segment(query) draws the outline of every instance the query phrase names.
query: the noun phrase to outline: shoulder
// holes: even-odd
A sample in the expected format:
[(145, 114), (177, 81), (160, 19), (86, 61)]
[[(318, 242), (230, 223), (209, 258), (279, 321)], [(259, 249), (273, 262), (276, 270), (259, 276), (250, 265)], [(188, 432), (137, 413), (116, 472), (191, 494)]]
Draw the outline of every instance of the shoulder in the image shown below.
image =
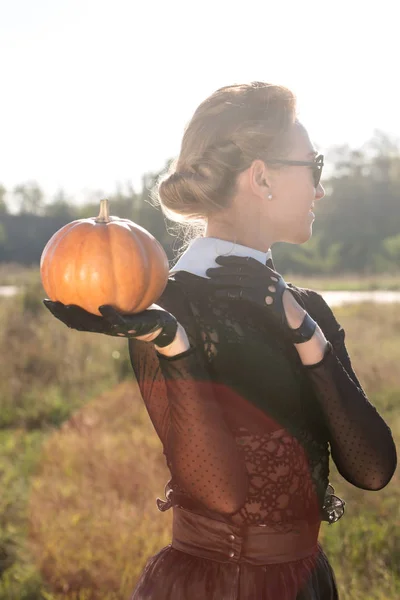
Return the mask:
[(329, 338), (337, 334), (342, 328), (332, 310), (321, 294), (312, 289), (299, 287), (289, 282), (288, 286), (296, 299), (305, 309), (321, 328), (326, 336)]
[[(193, 346), (194, 333), (193, 322), (188, 304), (183, 291), (174, 278), (170, 276), (164, 289), (161, 295), (153, 304), (158, 307), (172, 314), (184, 328)], [(141, 356), (150, 353), (156, 356), (153, 344), (133, 338), (129, 338), (129, 344), (132, 360), (132, 354), (135, 349), (140, 349)]]
[(204, 299), (205, 301), (208, 297), (207, 292), (207, 287), (208, 279), (196, 275), (189, 272), (180, 271), (169, 276), (167, 284), (158, 304), (163, 303), (162, 307), (168, 309), (164, 304), (176, 306), (190, 313), (192, 309), (192, 305), (194, 300)]
[(181, 312), (182, 308), (185, 304), (185, 300), (183, 292), (179, 285), (173, 276), (169, 276), (166, 286), (159, 299), (155, 303), (164, 309), (170, 312), (178, 311)]
[(194, 336), (195, 326), (195, 322), (193, 312), (193, 308), (188, 295), (185, 289), (185, 286), (178, 282), (175, 276), (170, 276), (167, 282), (167, 284), (161, 296), (155, 303), (165, 310), (171, 313), (184, 328), (189, 337)]

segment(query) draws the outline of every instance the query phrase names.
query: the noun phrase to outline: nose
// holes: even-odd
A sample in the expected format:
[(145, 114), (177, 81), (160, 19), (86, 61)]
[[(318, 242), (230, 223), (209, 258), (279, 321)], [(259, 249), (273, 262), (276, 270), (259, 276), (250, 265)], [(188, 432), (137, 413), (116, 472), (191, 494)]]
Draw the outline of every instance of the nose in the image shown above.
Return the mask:
[(323, 184), (319, 183), (317, 188), (316, 191), (315, 199), (318, 200), (322, 199), (325, 195), (325, 190), (322, 185)]

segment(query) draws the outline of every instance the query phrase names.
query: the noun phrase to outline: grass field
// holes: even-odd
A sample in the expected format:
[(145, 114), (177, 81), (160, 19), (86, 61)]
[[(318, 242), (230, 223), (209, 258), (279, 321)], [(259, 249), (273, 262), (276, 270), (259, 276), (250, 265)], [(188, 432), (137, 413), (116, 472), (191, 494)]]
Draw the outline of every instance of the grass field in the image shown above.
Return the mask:
[[(0, 301), (2, 374), (0, 388), (0, 600), (127, 600), (146, 559), (170, 542), (171, 512), (159, 513), (155, 501), (157, 496), (163, 497), (163, 486), (168, 476), (159, 441), (152, 428), (132, 376), (125, 341), (97, 335), (71, 331), (50, 316), (41, 303), (42, 291), (32, 275), (24, 280), (22, 275), (19, 284), (25, 285), (25, 294)], [(338, 495), (347, 501), (345, 516), (335, 525), (322, 524), (321, 542), (335, 570), (341, 592), (341, 600), (394, 600), (400, 598), (400, 486), (398, 472), (384, 490), (373, 492), (359, 490), (344, 481), (332, 465), (332, 482)], [(354, 367), (370, 399), (386, 419), (398, 444), (400, 440), (400, 313), (398, 305), (379, 306), (364, 304), (336, 309), (335, 313), (347, 332), (346, 340)]]
[[(387, 290), (394, 291), (400, 290), (400, 271), (396, 274), (392, 273), (384, 273), (373, 275), (347, 274), (340, 276), (306, 276), (294, 273), (283, 273), (285, 279), (299, 286), (328, 291), (340, 290), (359, 291)], [(39, 282), (39, 271), (37, 267), (27, 267), (17, 264), (0, 264), (0, 286), (6, 286), (10, 285), (23, 286), (27, 284), (31, 285)]]

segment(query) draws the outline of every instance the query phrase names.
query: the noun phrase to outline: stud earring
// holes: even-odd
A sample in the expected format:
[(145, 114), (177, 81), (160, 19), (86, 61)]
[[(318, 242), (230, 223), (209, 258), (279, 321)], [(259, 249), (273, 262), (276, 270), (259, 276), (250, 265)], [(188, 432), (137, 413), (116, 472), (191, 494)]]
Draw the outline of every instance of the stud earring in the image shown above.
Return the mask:
[(273, 197), (272, 194), (270, 194), (267, 196), (268, 200), (272, 200)]

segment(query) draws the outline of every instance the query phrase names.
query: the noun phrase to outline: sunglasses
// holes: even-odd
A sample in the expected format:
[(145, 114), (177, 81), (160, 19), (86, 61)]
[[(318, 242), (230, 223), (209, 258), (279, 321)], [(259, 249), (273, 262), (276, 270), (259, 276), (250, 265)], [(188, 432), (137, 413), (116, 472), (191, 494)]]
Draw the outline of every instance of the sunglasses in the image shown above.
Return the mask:
[(303, 161), (274, 159), (270, 159), (265, 162), (272, 164), (282, 164), (296, 166), (308, 166), (312, 167), (313, 173), (314, 185), (315, 189), (319, 184), (321, 178), (322, 170), (324, 163), (324, 156), (321, 154), (316, 157), (314, 161)]

